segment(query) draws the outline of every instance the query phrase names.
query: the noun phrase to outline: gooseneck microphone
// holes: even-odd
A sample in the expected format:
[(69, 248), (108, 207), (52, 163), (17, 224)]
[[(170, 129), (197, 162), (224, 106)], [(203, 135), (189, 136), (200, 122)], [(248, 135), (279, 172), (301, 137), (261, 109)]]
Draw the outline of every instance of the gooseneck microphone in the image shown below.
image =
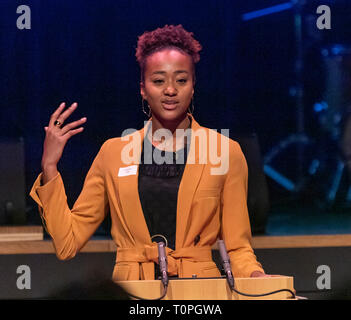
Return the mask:
[(219, 249), (221, 258), (222, 266), (223, 266), (227, 281), (231, 290), (237, 293), (237, 294), (249, 297), (260, 297), (270, 295), (281, 292), (285, 291), (290, 293), (291, 295), (290, 299), (291, 298), (295, 298), (296, 296), (294, 292), (292, 290), (288, 289), (281, 289), (265, 293), (259, 294), (250, 294), (241, 292), (236, 289), (234, 285), (234, 278), (232, 272), (230, 263), (230, 259), (227, 252), (225, 244), (223, 240), (218, 240)]
[(226, 248), (225, 244), (223, 240), (218, 240), (219, 250), (222, 262), (222, 266), (223, 266), (227, 281), (231, 289), (234, 290), (234, 279), (231, 268), (230, 261)]
[(156, 245), (158, 245), (158, 258), (160, 271), (162, 279), (161, 279), (164, 286), (165, 287), (167, 287), (168, 286), (167, 261), (165, 246), (165, 244), (164, 242), (160, 242)]

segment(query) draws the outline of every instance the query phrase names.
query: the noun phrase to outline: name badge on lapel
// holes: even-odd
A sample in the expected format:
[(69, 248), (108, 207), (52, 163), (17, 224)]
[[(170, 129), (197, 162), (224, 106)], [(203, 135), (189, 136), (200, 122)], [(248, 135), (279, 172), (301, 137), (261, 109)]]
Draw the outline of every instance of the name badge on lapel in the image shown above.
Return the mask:
[(138, 167), (138, 165), (133, 165), (131, 166), (119, 168), (118, 177), (120, 177), (132, 175), (136, 175)]

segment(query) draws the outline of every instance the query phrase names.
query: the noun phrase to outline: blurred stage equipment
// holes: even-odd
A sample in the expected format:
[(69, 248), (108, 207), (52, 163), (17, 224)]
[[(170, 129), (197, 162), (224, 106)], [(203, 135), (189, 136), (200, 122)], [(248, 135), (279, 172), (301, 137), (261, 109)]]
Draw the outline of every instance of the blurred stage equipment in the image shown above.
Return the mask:
[[(351, 172), (351, 44), (333, 44), (329, 46), (322, 48), (321, 55), (323, 58), (326, 75), (325, 83), (326, 83), (324, 98), (321, 102), (314, 103), (314, 110), (318, 117), (319, 122), (321, 126), (329, 135), (338, 147), (337, 154), (337, 164), (332, 185), (328, 193), (327, 198), (329, 202), (334, 201), (342, 180), (344, 173)], [(345, 201), (351, 202), (351, 189), (349, 186)]]
[[(318, 194), (322, 193), (321, 200), (327, 207), (334, 204), (341, 185), (346, 164), (351, 176), (351, 44), (334, 44), (319, 49), (325, 72), (325, 88), (322, 101), (316, 102), (313, 106), (313, 111), (317, 119), (319, 128), (323, 131), (324, 137), (318, 140), (306, 134), (304, 123), (304, 114), (305, 110), (304, 101), (303, 75), (304, 65), (304, 49), (307, 43), (303, 43), (302, 28), (303, 11), (306, 0), (294, 0), (243, 14), (242, 21), (248, 21), (284, 11), (293, 10), (294, 22), (295, 45), (296, 49), (294, 70), (295, 74), (295, 83), (290, 92), (295, 98), (296, 104), (296, 132), (279, 141), (275, 146), (264, 155), (263, 161), (265, 174), (285, 190), (294, 194), (299, 194), (311, 187), (311, 183), (319, 184), (316, 188)], [(349, 187), (345, 198), (346, 202), (351, 202), (351, 187)]]
[(351, 105), (351, 81), (350, 77), (351, 73), (351, 45), (335, 44), (334, 44), (321, 48), (321, 54), (326, 72), (325, 73), (325, 91), (323, 100), (315, 103), (313, 107), (319, 123), (322, 128), (330, 135), (333, 140), (340, 141), (342, 134), (344, 118), (351, 110), (349, 110)]
[[(290, 91), (296, 100), (296, 133), (292, 135), (289, 139), (305, 140), (304, 115), (304, 108), (303, 99), (304, 95), (302, 78), (303, 64), (303, 53), (302, 30), (302, 12), (305, 4), (305, 0), (294, 0), (246, 13), (242, 15), (242, 21), (248, 21), (288, 10), (293, 10), (294, 18), (295, 47), (296, 49), (294, 66), (295, 78), (295, 82)], [(298, 184), (300, 184), (303, 179), (303, 172), (304, 148), (303, 144), (298, 143), (296, 152), (297, 152), (296, 162)], [(273, 179), (280, 179), (279, 173), (274, 170), (273, 168), (264, 166), (264, 170), (267, 176)], [(294, 188), (283, 179), (282, 181), (289, 189)]]
[[(306, 135), (293, 135), (281, 141), (264, 156), (265, 173), (286, 190), (293, 192), (302, 192), (311, 187), (311, 181), (315, 180), (314, 184), (319, 184), (318, 188), (323, 194), (322, 199), (324, 206), (329, 207), (335, 204), (338, 192), (341, 192), (342, 182), (346, 180), (347, 184), (343, 202), (347, 204), (351, 202), (351, 188), (349, 184), (349, 177), (345, 177), (346, 167), (351, 174), (351, 44), (332, 44), (321, 48), (320, 55), (322, 59), (325, 77), (325, 87), (322, 100), (314, 103), (313, 111), (320, 129), (319, 137), (313, 139)], [(289, 168), (283, 166), (282, 162), (286, 161), (287, 166), (293, 166), (294, 162), (291, 156), (291, 150), (296, 144), (305, 148), (303, 163), (304, 180), (299, 184), (295, 177), (288, 176)]]
[(26, 224), (25, 205), (25, 180), (24, 157), (24, 143), (22, 139), (0, 139), (0, 170), (1, 174), (0, 185), (0, 225), (22, 225)]

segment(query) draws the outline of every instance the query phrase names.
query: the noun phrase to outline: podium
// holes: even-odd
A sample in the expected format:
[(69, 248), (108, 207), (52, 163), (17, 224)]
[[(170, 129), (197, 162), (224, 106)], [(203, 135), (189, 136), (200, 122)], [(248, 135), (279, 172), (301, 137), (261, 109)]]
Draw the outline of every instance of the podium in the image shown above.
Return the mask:
[[(270, 295), (259, 297), (249, 297), (241, 295), (231, 291), (225, 278), (190, 278), (188, 279), (170, 279), (169, 282), (167, 293), (163, 300), (247, 300), (251, 299), (270, 300), (283, 300), (290, 299), (291, 295), (287, 290)], [(252, 294), (260, 294), (282, 289), (289, 289), (294, 291), (293, 284), (293, 277), (283, 276), (273, 276), (275, 277), (252, 278), (239, 278), (235, 279), (235, 289), (243, 293)], [(127, 292), (144, 299), (155, 299), (159, 297), (163, 294), (163, 286), (160, 280), (139, 280), (135, 281), (118, 281), (117, 283)]]

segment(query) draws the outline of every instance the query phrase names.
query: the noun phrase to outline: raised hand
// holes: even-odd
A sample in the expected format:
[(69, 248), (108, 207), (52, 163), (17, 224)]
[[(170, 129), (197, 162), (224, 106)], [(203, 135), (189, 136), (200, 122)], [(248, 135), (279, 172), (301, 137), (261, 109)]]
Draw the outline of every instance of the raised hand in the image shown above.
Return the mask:
[(46, 132), (44, 143), (41, 165), (43, 173), (42, 178), (43, 185), (57, 174), (57, 165), (62, 155), (65, 146), (68, 140), (73, 136), (83, 131), (85, 129), (81, 125), (85, 123), (87, 119), (85, 117), (73, 122), (64, 125), (66, 120), (74, 111), (77, 107), (78, 103), (73, 103), (70, 107), (63, 112), (66, 105), (63, 101), (50, 118), (49, 125), (44, 128)]

